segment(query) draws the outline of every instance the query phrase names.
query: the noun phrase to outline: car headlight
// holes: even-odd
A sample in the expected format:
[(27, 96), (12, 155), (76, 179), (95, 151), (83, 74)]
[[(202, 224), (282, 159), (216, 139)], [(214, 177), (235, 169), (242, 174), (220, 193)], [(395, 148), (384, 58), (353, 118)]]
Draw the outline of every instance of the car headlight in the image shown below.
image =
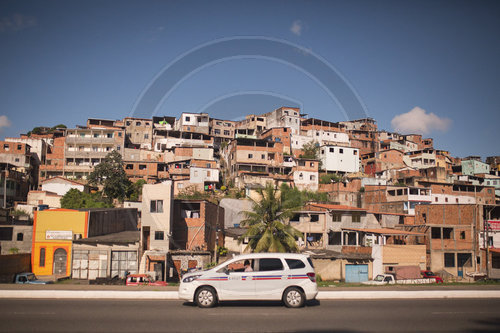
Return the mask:
[(194, 275), (187, 277), (182, 280), (183, 283), (188, 283), (193, 281), (197, 279), (197, 278), (201, 276), (202, 275)]

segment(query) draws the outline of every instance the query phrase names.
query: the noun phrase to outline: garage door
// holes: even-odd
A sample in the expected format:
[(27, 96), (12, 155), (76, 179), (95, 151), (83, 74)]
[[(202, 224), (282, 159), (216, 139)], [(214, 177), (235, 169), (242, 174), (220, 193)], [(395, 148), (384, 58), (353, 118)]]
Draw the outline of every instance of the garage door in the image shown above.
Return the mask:
[(368, 281), (368, 266), (367, 264), (363, 264), (357, 265), (350, 264), (345, 266), (345, 270), (346, 272), (345, 277), (345, 281), (351, 283), (357, 283), (361, 282)]

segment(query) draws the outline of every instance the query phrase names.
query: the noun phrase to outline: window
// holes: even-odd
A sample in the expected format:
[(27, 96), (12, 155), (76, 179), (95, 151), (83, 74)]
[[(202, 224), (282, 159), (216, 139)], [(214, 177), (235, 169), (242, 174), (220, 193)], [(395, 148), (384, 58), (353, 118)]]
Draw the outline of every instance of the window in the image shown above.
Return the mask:
[(431, 238), (434, 239), (441, 239), (441, 228), (437, 227), (432, 227), (431, 230)]
[(207, 177), (210, 177), (211, 176), (211, 172), (209, 171), (207, 171), (206, 174)]
[(113, 134), (111, 133), (107, 133), (107, 138), (113, 138)]
[(310, 175), (310, 179), (311, 181), (315, 181), (316, 179), (315, 175)]
[(248, 154), (248, 158), (250, 159), (253, 158), (253, 154)]
[(353, 153), (355, 155), (357, 155), (357, 150), (354, 150)]
[(352, 216), (352, 222), (358, 222), (359, 224), (360, 220), (360, 214), (358, 213), (353, 213)]
[(122, 132), (118, 132), (118, 137), (122, 137)]
[(283, 266), (281, 260), (277, 258), (264, 258), (259, 260), (259, 271), (270, 271), (283, 270)]
[(329, 148), (329, 152), (332, 153), (334, 153), (334, 148)]
[(339, 153), (342, 154), (343, 154), (343, 149), (339, 149)]
[(137, 121), (136, 124), (136, 126), (141, 126), (142, 125), (140, 121)]
[(300, 260), (296, 259), (285, 259), (286, 262), (290, 270), (291, 269), (298, 269), (305, 268), (305, 264)]
[(40, 248), (40, 249), (39, 266), (41, 267), (45, 267), (45, 259), (46, 249), (44, 248)]
[(492, 253), (492, 268), (499, 269), (500, 269), (500, 255), (495, 253)]
[(132, 170), (133, 168), (133, 164), (127, 164), (126, 166), (126, 170)]
[(185, 121), (190, 121), (190, 117), (188, 116), (186, 116), (185, 119)]
[(443, 236), (443, 239), (450, 239), (454, 238), (452, 236), (453, 228), (443, 228), (443, 233), (442, 231)]
[(18, 144), (17, 146), (17, 150), (22, 150), (22, 145)]
[(223, 133), (224, 135), (229, 136), (230, 135), (230, 131), (228, 130), (224, 130)]
[(461, 231), (460, 234), (460, 239), (464, 240), (466, 236), (465, 233), (465, 231)]
[(458, 267), (472, 267), (472, 257), (470, 253), (457, 253), (457, 263)]
[(447, 267), (455, 267), (455, 254), (453, 253), (444, 253), (444, 266)]
[(17, 233), (17, 241), (23, 241), (23, 233)]
[(20, 161), (19, 158), (15, 158), (15, 162), (19, 162)]
[(149, 134), (144, 134), (144, 139), (149, 139)]
[(314, 167), (314, 162), (310, 162), (310, 167)]
[(319, 215), (317, 214), (312, 214), (310, 217), (310, 222), (318, 222), (319, 220)]
[(261, 159), (265, 159), (265, 154), (261, 154)]
[(341, 217), (342, 217), (340, 213), (333, 213), (332, 216), (332, 221), (335, 222), (341, 222)]
[(162, 231), (155, 231), (155, 240), (164, 240), (164, 232)]
[(139, 166), (139, 170), (146, 170), (147, 166), (143, 164), (140, 164)]
[(153, 213), (163, 213), (163, 200), (151, 200), (150, 203), (150, 212)]

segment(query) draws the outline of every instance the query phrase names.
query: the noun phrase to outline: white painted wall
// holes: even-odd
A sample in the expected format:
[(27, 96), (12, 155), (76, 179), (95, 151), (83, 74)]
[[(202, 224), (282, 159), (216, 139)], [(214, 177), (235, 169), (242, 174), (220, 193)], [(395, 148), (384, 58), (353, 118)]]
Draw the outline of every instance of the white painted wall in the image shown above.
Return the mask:
[(61, 196), (63, 196), (71, 189), (76, 189), (82, 192), (84, 191), (84, 185), (79, 185), (66, 182), (62, 180), (58, 181), (58, 178), (53, 181), (47, 182), (43, 184), (42, 185), (42, 191), (52, 192), (57, 194)]
[(293, 176), (294, 181), (295, 185), (300, 190), (317, 191), (319, 182), (318, 179), (318, 172), (304, 171), (294, 171)]
[(216, 182), (220, 181), (219, 180), (219, 170), (217, 169), (211, 168), (191, 167), (190, 170), (190, 182), (193, 183)]
[(360, 169), (360, 165), (359, 150), (355, 148), (329, 145), (320, 146), (320, 158), (322, 162), (322, 166), (323, 170), (336, 172), (335, 171), (351, 173), (358, 172)]
[[(150, 227), (150, 249), (152, 250), (169, 251), (169, 235), (171, 232), (171, 227), (173, 211), (172, 203), (173, 199), (172, 194), (172, 180), (168, 180), (158, 184), (144, 184), (142, 192), (142, 201), (141, 210), (142, 214), (141, 223), (141, 227)], [(163, 200), (163, 212), (151, 212), (151, 200)], [(164, 240), (155, 240), (155, 231), (164, 231)]]

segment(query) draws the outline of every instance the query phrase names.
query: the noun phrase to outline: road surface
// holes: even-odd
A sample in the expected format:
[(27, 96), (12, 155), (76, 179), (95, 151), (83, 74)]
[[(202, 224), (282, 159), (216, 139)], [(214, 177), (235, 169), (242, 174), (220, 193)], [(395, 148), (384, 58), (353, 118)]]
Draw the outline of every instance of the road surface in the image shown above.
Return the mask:
[(500, 332), (500, 299), (382, 300), (360, 300), (316, 301), (301, 309), (288, 309), (275, 302), (229, 302), (212, 309), (200, 309), (191, 304), (176, 300), (161, 301), (113, 300), (90, 300), (0, 299), (0, 332), (154, 332), (337, 332), (355, 333), (364, 332)]

